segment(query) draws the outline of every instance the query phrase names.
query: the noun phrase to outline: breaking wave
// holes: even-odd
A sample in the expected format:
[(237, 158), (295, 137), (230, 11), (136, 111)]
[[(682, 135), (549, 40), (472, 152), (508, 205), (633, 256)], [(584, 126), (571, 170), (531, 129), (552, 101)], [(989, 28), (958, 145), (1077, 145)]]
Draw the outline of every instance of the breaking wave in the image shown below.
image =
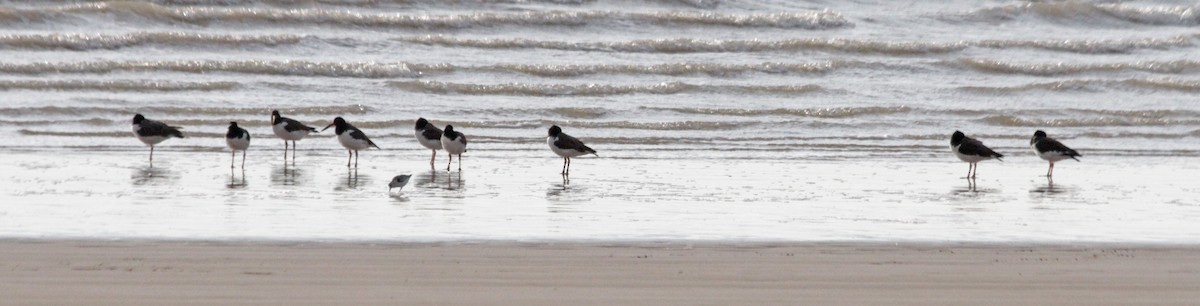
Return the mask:
[(942, 54), (956, 52), (972, 47), (996, 49), (1026, 48), (1065, 52), (1092, 54), (1107, 53), (1124, 53), (1142, 49), (1162, 49), (1191, 46), (1193, 41), (1189, 37), (1092, 40), (989, 40), (942, 42), (902, 42), (830, 38), (806, 38), (775, 40), (730, 40), (683, 38), (623, 41), (613, 42), (577, 42), (536, 40), (516, 38), (459, 38), (442, 35), (426, 35), (398, 39), (405, 42), (450, 47), (464, 47), (494, 49), (545, 49), (575, 51), (595, 51), (645, 53), (713, 53), (728, 52), (815, 51), (901, 55)]
[(239, 84), (235, 82), (188, 82), (166, 81), (111, 81), (75, 80), (0, 80), (0, 90), (50, 90), (73, 91), (117, 91), (124, 92), (128, 91), (137, 92), (172, 91), (212, 91), (229, 90), (237, 88)]
[(249, 45), (270, 46), (298, 44), (302, 37), (293, 35), (222, 35), (179, 32), (138, 32), (118, 35), (102, 34), (12, 34), (0, 35), (0, 46), (13, 49), (64, 49), (82, 51), (86, 50), (113, 49), (147, 45), (208, 45), (245, 46)]
[(1008, 94), (1032, 91), (1094, 91), (1117, 90), (1135, 90), (1194, 92), (1200, 92), (1200, 81), (1188, 80), (1160, 79), (1141, 79), (1107, 80), (1091, 79), (1087, 80), (1071, 80), (1028, 84), (1017, 86), (1001, 87), (969, 86), (959, 87), (960, 90), (971, 92), (991, 94)]
[[(70, 106), (18, 107), (0, 108), (0, 115), (11, 117), (56, 115), (78, 117), (76, 116), (105, 115), (121, 116), (128, 115), (132, 118), (132, 113), (139, 112), (147, 115), (164, 116), (187, 115), (237, 115), (258, 114), (266, 118), (270, 116), (270, 110), (277, 109), (285, 116), (298, 115), (324, 115), (365, 114), (375, 110), (363, 105), (345, 105), (343, 106), (296, 107), (286, 107), (272, 108), (268, 107), (254, 108), (206, 107), (141, 106), (128, 108), (120, 107), (84, 107)], [(92, 120), (107, 120), (105, 119), (88, 119)]]
[(679, 82), (667, 82), (650, 85), (617, 85), (595, 84), (542, 84), (520, 83), (494, 84), (474, 84), (428, 81), (390, 81), (387, 85), (409, 91), (442, 94), (484, 95), (539, 96), (600, 96), (642, 94), (651, 94), (664, 95), (697, 92), (711, 93), (798, 94), (810, 93), (822, 90), (821, 86), (813, 85), (698, 85)]
[(1130, 63), (1109, 63), (1087, 64), (1054, 63), (1032, 64), (1021, 64), (992, 60), (970, 59), (960, 59), (958, 60), (941, 62), (942, 65), (964, 68), (989, 73), (1019, 74), (1041, 76), (1051, 76), (1103, 72), (1136, 71), (1158, 73), (1176, 74), (1200, 72), (1200, 61), (1190, 60), (1160, 61), (1141, 61)]
[(432, 29), (508, 26), (580, 26), (592, 23), (617, 22), (746, 27), (762, 27), (820, 29), (844, 27), (851, 25), (841, 14), (829, 11), (750, 14), (736, 14), (680, 11), (664, 12), (568, 11), (533, 11), (502, 13), (478, 13), (447, 15), (416, 15), (368, 12), (353, 10), (318, 8), (232, 7), (192, 6), (171, 7), (153, 3), (131, 2), (100, 2), (31, 9), (0, 9), (0, 21), (21, 22), (48, 20), (67, 15), (90, 14), (129, 14), (156, 21), (177, 22), (205, 25), (216, 22), (235, 23), (256, 23), (314, 25), (339, 25), (365, 27), (378, 27)]
[(1008, 5), (983, 9), (959, 16), (959, 19), (974, 21), (986, 21), (993, 22), (1014, 20), (1023, 16), (1033, 16), (1055, 22), (1067, 22), (1093, 23), (1100, 21), (1120, 22), (1151, 25), (1177, 25), (1188, 26), (1200, 24), (1200, 7), (1192, 6), (1170, 6), (1140, 7), (1122, 3), (1093, 3), (1077, 1), (1065, 1), (1061, 2), (1039, 2)]
[(667, 111), (685, 114), (695, 114), (750, 117), (757, 116), (791, 116), (825, 118), (845, 118), (863, 116), (896, 114), (910, 112), (913, 108), (903, 106), (895, 107), (845, 107), (829, 108), (795, 109), (784, 108), (778, 109), (744, 109), (722, 108), (677, 108), (655, 107), (642, 107), (641, 109), (657, 111)]
[(426, 65), (405, 63), (344, 63), (300, 61), (296, 60), (276, 61), (249, 60), (241, 61), (207, 60), (178, 60), (176, 61), (102, 61), (57, 63), (45, 62), (22, 64), (0, 63), (0, 72), (26, 74), (71, 73), (94, 73), (99, 74), (126, 71), (164, 71), (194, 73), (228, 72), (233, 73), (268, 75), (310, 76), (370, 78), (418, 77), (428, 74), (452, 71), (455, 67), (445, 64)]
[(991, 125), (1009, 127), (1100, 127), (1123, 126), (1165, 126), (1200, 125), (1200, 120), (1190, 119), (1141, 118), (1117, 118), (1113, 117), (1097, 118), (1069, 118), (1041, 119), (1023, 118), (1015, 116), (1002, 115), (984, 117), (981, 122)]
[(592, 65), (518, 64), (499, 64), (479, 66), (458, 66), (451, 64), (420, 64), (401, 62), (384, 63), (376, 62), (360, 62), (348, 63), (289, 60), (279, 61), (259, 60), (169, 60), (165, 61), (105, 61), (69, 62), (0, 63), (0, 72), (16, 74), (86, 73), (99, 74), (128, 71), (145, 72), (164, 71), (190, 73), (208, 73), (219, 72), (266, 75), (343, 77), (362, 78), (414, 78), (438, 74), (461, 72), (482, 72), (524, 74), (542, 77), (568, 77), (601, 74), (662, 75), (678, 76), (683, 75), (705, 75), (721, 77), (728, 77), (751, 73), (786, 74), (821, 74), (840, 68), (873, 65), (868, 63), (835, 61), (812, 63), (711, 64), (707, 63), (676, 63), (641, 65), (596, 64)]

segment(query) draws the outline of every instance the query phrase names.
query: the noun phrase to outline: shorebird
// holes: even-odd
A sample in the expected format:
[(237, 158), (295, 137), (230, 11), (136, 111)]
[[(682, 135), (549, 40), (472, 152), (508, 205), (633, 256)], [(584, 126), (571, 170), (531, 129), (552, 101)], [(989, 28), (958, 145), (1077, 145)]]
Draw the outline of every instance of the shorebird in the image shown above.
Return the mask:
[(463, 133), (454, 131), (453, 126), (447, 125), (444, 130), (440, 139), (441, 147), (448, 153), (449, 159), (447, 167), (447, 171), (450, 171), (450, 167), (452, 163), (454, 155), (458, 155), (460, 163), (459, 164), (459, 169), (461, 172), (461, 155), (466, 151), (467, 139)]
[(285, 141), (285, 152), (284, 156), (286, 161), (288, 145), (288, 141), (292, 142), (291, 146), (293, 154), (293, 162), (295, 158), (296, 141), (302, 139), (312, 132), (319, 132), (314, 128), (306, 125), (298, 121), (281, 116), (278, 110), (272, 110), (271, 117), (272, 128), (275, 135)]
[(547, 140), (548, 145), (553, 152), (563, 158), (564, 162), (562, 174), (566, 175), (569, 174), (570, 158), (583, 155), (590, 154), (598, 156), (595, 150), (587, 146), (581, 141), (562, 132), (560, 127), (554, 125), (549, 128)]
[(1057, 140), (1048, 137), (1044, 131), (1037, 130), (1031, 140), (1030, 145), (1034, 151), (1040, 158), (1049, 162), (1049, 168), (1046, 176), (1051, 178), (1055, 162), (1069, 158), (1079, 161), (1077, 157), (1081, 156), (1078, 152), (1067, 147)]
[(388, 183), (389, 188), (389, 192), (394, 188), (398, 188), (402, 189), (409, 181), (412, 175), (410, 174), (406, 174), (404, 175), (398, 175), (393, 178), (392, 181)]
[(995, 152), (991, 149), (987, 147), (981, 142), (972, 138), (967, 137), (960, 131), (955, 131), (952, 136), (950, 148), (959, 159), (970, 164), (967, 178), (974, 178), (977, 171), (977, 163), (984, 160), (995, 158), (1002, 161), (1003, 155)]
[(349, 156), (354, 158), (354, 166), (357, 167), (357, 163), (358, 151), (367, 149), (371, 147), (379, 148), (376, 144), (371, 141), (362, 131), (347, 122), (341, 117), (336, 117), (332, 123), (320, 131), (324, 131), (330, 127), (335, 127), (335, 131), (336, 137), (340, 144), (347, 149), (349, 154), (347, 168), (351, 165)]
[(150, 147), (150, 155), (149, 160), (152, 165), (153, 159), (154, 146), (172, 137), (185, 138), (180, 130), (179, 132), (180, 127), (169, 126), (162, 122), (146, 119), (142, 114), (135, 114), (132, 121), (132, 131), (139, 140)]
[(231, 148), (231, 168), (234, 168), (234, 162), (236, 158), (236, 151), (242, 151), (243, 153), (242, 168), (244, 168), (246, 154), (251, 138), (250, 133), (246, 130), (238, 126), (236, 122), (231, 122), (227, 133), (225, 136), (226, 142), (228, 147)]
[(419, 118), (416, 122), (414, 134), (419, 143), (426, 148), (431, 149), (432, 153), (430, 163), (431, 168), (433, 170), (436, 156), (436, 151), (443, 148), (441, 141), (443, 132), (424, 118)]

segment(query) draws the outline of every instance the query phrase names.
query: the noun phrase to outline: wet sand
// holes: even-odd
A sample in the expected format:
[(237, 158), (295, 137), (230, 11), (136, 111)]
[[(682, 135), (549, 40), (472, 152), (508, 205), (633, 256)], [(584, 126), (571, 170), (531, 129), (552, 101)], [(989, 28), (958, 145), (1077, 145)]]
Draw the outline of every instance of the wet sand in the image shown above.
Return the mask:
[(761, 304), (1018, 305), (1193, 304), (1200, 296), (1200, 249), (1194, 247), (1132, 246), (973, 245), (828, 243), (812, 244), (631, 243), (490, 243), (422, 244), (303, 243), (10, 240), (0, 242), (0, 304), (102, 304), (137, 305), (160, 304), (515, 304), (519, 305), (704, 304)]

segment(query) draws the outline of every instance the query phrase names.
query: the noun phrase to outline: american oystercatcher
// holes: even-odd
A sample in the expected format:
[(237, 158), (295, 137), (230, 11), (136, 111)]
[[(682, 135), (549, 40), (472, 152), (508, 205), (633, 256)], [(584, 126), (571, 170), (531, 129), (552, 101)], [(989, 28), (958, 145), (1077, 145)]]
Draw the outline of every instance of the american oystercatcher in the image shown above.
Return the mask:
[(302, 139), (312, 132), (319, 132), (314, 128), (306, 125), (298, 121), (281, 116), (278, 110), (272, 110), (271, 117), (272, 128), (275, 135), (285, 141), (285, 152), (284, 156), (286, 161), (288, 145), (288, 141), (291, 141), (292, 155), (294, 163), (296, 151), (296, 141)]
[(246, 151), (249, 146), (251, 138), (250, 133), (246, 130), (238, 126), (236, 122), (231, 122), (227, 133), (225, 136), (226, 142), (228, 147), (231, 148), (231, 168), (234, 168), (234, 162), (236, 158), (236, 152), (239, 150), (243, 152), (242, 168), (244, 167), (246, 156)]
[(442, 148), (447, 152), (450, 159), (447, 166), (447, 171), (450, 171), (450, 167), (452, 163), (454, 155), (458, 155), (460, 163), (459, 164), (459, 169), (461, 172), (461, 155), (465, 152), (468, 141), (464, 134), (460, 132), (454, 131), (453, 126), (447, 124), (440, 140)]
[(968, 178), (974, 178), (977, 171), (977, 163), (984, 160), (995, 158), (1002, 161), (1003, 155), (998, 153), (987, 147), (981, 142), (972, 138), (967, 137), (960, 131), (955, 131), (952, 136), (950, 148), (959, 159), (965, 162), (969, 163)]
[[(348, 154), (353, 157), (355, 169), (357, 166), (358, 151), (367, 149), (370, 147), (380, 148), (374, 143), (360, 130), (347, 122), (341, 117), (336, 117), (332, 123), (320, 131), (324, 131), (330, 127), (335, 127), (335, 131), (336, 137), (340, 144), (348, 150)], [(348, 157), (347, 167), (351, 167), (350, 158)]]
[(1040, 158), (1049, 162), (1049, 168), (1046, 176), (1051, 178), (1055, 162), (1070, 158), (1079, 161), (1077, 157), (1083, 156), (1076, 151), (1067, 147), (1057, 140), (1048, 137), (1044, 131), (1037, 130), (1031, 140), (1030, 145), (1033, 150)]
[(142, 114), (135, 114), (132, 121), (132, 131), (139, 140), (150, 147), (150, 155), (149, 160), (152, 165), (153, 160), (154, 146), (172, 137), (185, 138), (181, 131), (179, 131), (180, 127), (169, 126), (162, 122), (146, 119)]
[(441, 141), (443, 132), (424, 118), (419, 118), (416, 122), (414, 134), (419, 143), (426, 148), (431, 149), (432, 153), (430, 163), (431, 168), (433, 170), (436, 156), (436, 151), (443, 148)]
[(587, 146), (581, 141), (576, 138), (563, 133), (560, 127), (553, 125), (548, 132), (547, 143), (553, 152), (563, 158), (564, 162), (562, 174), (566, 175), (569, 174), (570, 158), (583, 155), (590, 154), (598, 156), (595, 150)]

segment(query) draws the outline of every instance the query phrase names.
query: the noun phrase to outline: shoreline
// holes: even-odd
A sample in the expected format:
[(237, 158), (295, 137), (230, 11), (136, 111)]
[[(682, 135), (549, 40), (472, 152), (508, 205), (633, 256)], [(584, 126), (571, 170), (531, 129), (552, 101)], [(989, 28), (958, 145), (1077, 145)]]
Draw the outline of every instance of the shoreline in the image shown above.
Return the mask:
[(439, 242), (397, 243), (238, 241), (136, 241), (0, 239), (0, 282), (1, 304), (276, 304), (448, 304), (457, 305), (510, 304), (537, 305), (588, 304), (878, 304), (923, 305), (1004, 304), (1191, 304), (1200, 297), (1200, 245), (1041, 245), (881, 243), (716, 243), (675, 241), (654, 243)]

